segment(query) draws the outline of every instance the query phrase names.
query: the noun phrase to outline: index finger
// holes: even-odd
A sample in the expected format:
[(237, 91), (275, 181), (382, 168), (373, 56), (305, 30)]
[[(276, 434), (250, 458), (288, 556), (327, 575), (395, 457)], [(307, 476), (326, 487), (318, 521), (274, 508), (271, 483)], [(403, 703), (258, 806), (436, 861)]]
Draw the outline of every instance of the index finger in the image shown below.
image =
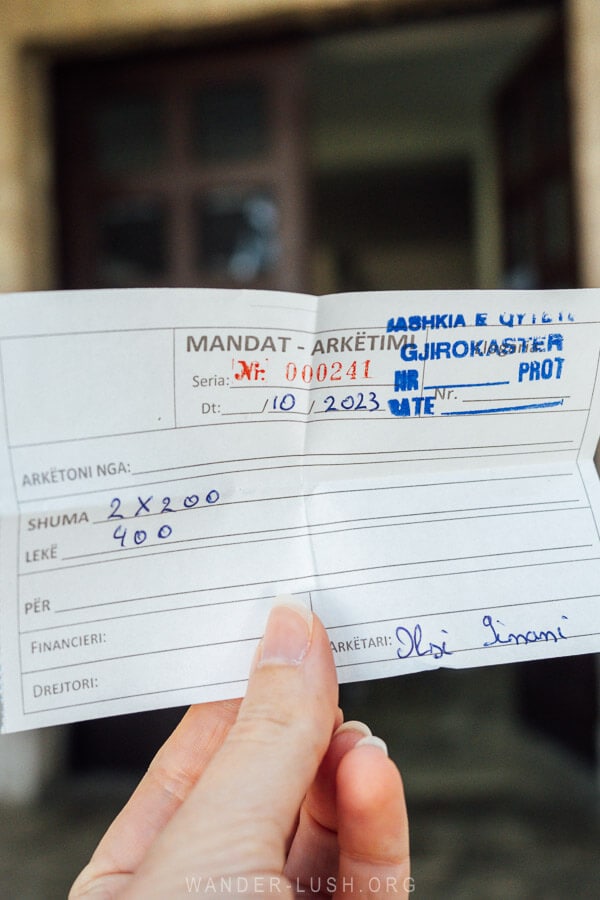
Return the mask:
[(77, 896), (77, 891), (89, 888), (90, 883), (111, 874), (135, 872), (149, 847), (185, 799), (224, 740), (236, 718), (241, 699), (195, 705), (190, 707), (177, 727), (153, 759), (147, 771), (126, 805), (114, 821), (100, 842), (91, 859), (74, 884), (72, 896)]

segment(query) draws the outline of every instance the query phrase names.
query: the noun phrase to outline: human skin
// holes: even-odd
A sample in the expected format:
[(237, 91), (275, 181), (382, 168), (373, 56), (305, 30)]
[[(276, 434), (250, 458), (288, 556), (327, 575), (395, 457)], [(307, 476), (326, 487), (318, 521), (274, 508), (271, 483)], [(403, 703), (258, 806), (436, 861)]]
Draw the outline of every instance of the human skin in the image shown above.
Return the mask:
[(401, 776), (379, 740), (361, 723), (345, 722), (337, 704), (337, 678), (327, 635), (319, 619), (304, 608), (291, 602), (274, 606), (253, 663), (245, 699), (192, 706), (154, 760), (127, 805), (116, 818), (71, 889), (68, 900), (125, 898), (149, 900), (199, 895), (261, 897), (405, 897), (410, 892), (408, 826)]

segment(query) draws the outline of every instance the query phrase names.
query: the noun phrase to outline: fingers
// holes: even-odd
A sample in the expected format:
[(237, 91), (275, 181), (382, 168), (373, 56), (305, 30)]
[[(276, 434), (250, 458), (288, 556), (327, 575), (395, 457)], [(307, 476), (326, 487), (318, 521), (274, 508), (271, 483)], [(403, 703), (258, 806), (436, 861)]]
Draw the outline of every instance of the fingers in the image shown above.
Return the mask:
[[(146, 899), (183, 894), (198, 878), (252, 875), (279, 879), (294, 835), (285, 875), (301, 884), (316, 876), (338, 891), (371, 897), (408, 896), (408, 831), (402, 784), (396, 768), (359, 723), (340, 727), (335, 668), (326, 632), (317, 618), (285, 604), (273, 609), (249, 679), (247, 695), (236, 716), (237, 704), (211, 704), (193, 708), (157, 757), (129, 803), (109, 831), (72, 890), (71, 898), (83, 897), (95, 890), (108, 898), (118, 895)], [(298, 828), (297, 818), (300, 807), (303, 814)]]
[(369, 728), (361, 722), (351, 721), (339, 725), (334, 734), (326, 754), (319, 768), (316, 778), (307, 795), (301, 810), (299, 823), (284, 871), (297, 890), (311, 888), (315, 885), (334, 885), (337, 876), (339, 859), (337, 831), (337, 769), (342, 758), (363, 738), (371, 735)]
[(191, 706), (175, 730), (153, 759), (146, 773), (127, 804), (102, 839), (89, 863), (77, 879), (70, 894), (71, 899), (82, 896), (101, 880), (108, 886), (108, 881), (115, 885), (122, 873), (130, 873), (136, 870), (151, 844), (189, 793), (214, 754), (218, 750), (236, 717), (241, 700), (233, 700)]
[(298, 811), (330, 742), (337, 713), (337, 680), (327, 634), (318, 619), (291, 606), (278, 606), (272, 612), (249, 680), (248, 689), (237, 719), (219, 753), (212, 760), (199, 783), (153, 847), (142, 872), (139, 889), (148, 888), (147, 896), (168, 896), (187, 874), (202, 871), (222, 875), (243, 872), (282, 872), (289, 843), (296, 827)]
[(304, 807), (313, 819), (325, 828), (332, 831), (337, 830), (336, 785), (338, 767), (343, 757), (363, 738), (371, 735), (371, 731), (364, 723), (356, 721), (349, 721), (340, 725), (335, 731), (326, 754), (320, 766), (314, 782), (309, 791), (305, 800)]
[(401, 780), (395, 765), (389, 760), (383, 742), (371, 736), (369, 729), (360, 722), (348, 722), (336, 731), (303, 806), (299, 825), (285, 872), (298, 892), (337, 891), (336, 896), (406, 897), (413, 887), (409, 879), (408, 828)]
[(352, 885), (353, 892), (365, 898), (394, 897), (407, 897), (411, 890), (407, 815), (401, 778), (396, 766), (387, 756), (384, 743), (375, 738), (365, 738), (341, 759), (337, 772), (337, 799), (339, 852), (338, 891), (336, 896), (343, 897), (342, 887)]

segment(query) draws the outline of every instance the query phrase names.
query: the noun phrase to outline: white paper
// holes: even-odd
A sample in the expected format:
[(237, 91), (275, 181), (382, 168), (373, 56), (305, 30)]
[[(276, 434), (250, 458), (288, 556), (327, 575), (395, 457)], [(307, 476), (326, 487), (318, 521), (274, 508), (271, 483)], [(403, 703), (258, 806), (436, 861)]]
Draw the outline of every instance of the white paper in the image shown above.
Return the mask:
[(0, 473), (1, 669), (4, 731), (240, 695), (270, 607), (277, 593), (291, 593), (317, 611), (329, 632), (341, 681), (369, 679), (443, 666), (466, 667), (600, 650), (600, 492), (593, 458), (599, 431), (600, 291), (380, 293), (314, 297), (284, 293), (179, 289), (25, 294), (0, 297)]

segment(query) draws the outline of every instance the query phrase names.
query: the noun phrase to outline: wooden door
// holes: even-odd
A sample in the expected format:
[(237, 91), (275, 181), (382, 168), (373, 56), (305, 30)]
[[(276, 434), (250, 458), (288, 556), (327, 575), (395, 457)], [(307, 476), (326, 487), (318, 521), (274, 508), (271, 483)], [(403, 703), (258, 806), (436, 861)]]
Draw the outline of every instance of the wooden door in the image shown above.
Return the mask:
[[(67, 289), (155, 286), (209, 286), (301, 290), (306, 288), (306, 197), (301, 54), (297, 47), (279, 44), (250, 50), (161, 54), (134, 59), (65, 62), (56, 67), (54, 80), (57, 178), (61, 271), (60, 286)], [(166, 710), (81, 723), (71, 728), (71, 763), (78, 769), (105, 768), (142, 771), (181, 715), (183, 710)]]
[(55, 82), (58, 186), (62, 286), (68, 288), (147, 286), (239, 286), (300, 290), (305, 288), (306, 189), (301, 68), (300, 52), (289, 47), (273, 46), (250, 51), (164, 55), (133, 60), (67, 63), (57, 66)]

